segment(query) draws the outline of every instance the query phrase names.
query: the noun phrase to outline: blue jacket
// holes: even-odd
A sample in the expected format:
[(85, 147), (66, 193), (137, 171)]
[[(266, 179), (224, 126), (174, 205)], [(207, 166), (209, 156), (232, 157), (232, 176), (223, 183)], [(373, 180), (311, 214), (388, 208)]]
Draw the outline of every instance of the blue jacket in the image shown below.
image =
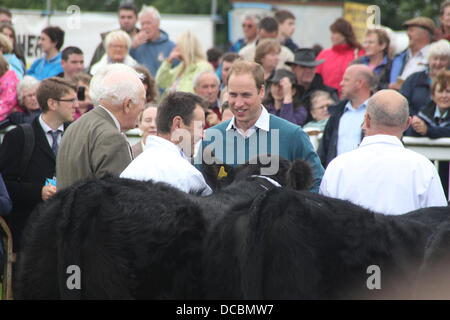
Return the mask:
[(43, 80), (55, 76), (64, 71), (61, 64), (61, 53), (58, 53), (57, 55), (49, 60), (46, 60), (46, 57), (41, 58), (36, 60), (28, 70), (26, 74), (34, 77), (39, 80)]
[[(195, 162), (196, 164), (201, 163), (201, 156), (208, 155), (212, 151), (215, 158), (224, 163), (233, 166), (243, 164), (258, 155), (271, 153), (270, 154), (278, 155), (290, 161), (298, 159), (304, 160), (310, 164), (313, 175), (313, 185), (309, 191), (318, 192), (324, 170), (307, 134), (298, 126), (288, 121), (270, 114), (270, 132), (264, 135), (265, 131), (259, 130), (249, 138), (244, 138), (238, 133), (233, 130), (225, 131), (231, 120), (226, 121), (206, 130), (202, 144)], [(272, 141), (272, 139), (277, 137), (275, 129), (278, 129), (278, 141)], [(204, 155), (203, 152), (207, 146), (211, 146), (206, 151)]]
[(407, 61), (407, 49), (400, 53), (395, 56), (392, 62), (391, 72), (390, 73), (390, 83), (395, 83), (403, 71), (404, 68)]
[[(446, 137), (450, 137), (450, 111), (447, 111), (447, 114), (439, 123), (435, 121), (434, 116), (436, 109), (436, 105), (432, 100), (426, 108), (420, 111), (417, 115), (419, 117), (424, 121), (427, 126), (427, 132), (425, 136), (433, 139)], [(420, 137), (423, 136), (418, 133), (410, 126), (404, 135), (409, 136), (416, 136)]]
[(230, 48), (229, 51), (239, 53), (239, 52), (246, 44), (245, 40), (244, 38), (240, 38), (242, 39), (238, 39)]
[(158, 70), (161, 64), (169, 55), (175, 46), (175, 43), (170, 40), (167, 33), (160, 29), (160, 36), (157, 40), (145, 43), (136, 48), (130, 49), (130, 55), (140, 64), (146, 66), (152, 76), (155, 77)]
[(424, 109), (431, 101), (431, 91), (430, 93), (431, 80), (428, 74), (428, 70), (414, 73), (407, 78), (403, 84), (401, 88), (400, 93), (405, 96), (409, 103), (410, 115), (414, 115), (418, 114), (420, 110)]
[(25, 72), (25, 68), (22, 61), (14, 54), (12, 53), (8, 54), (3, 54), (3, 55), (5, 59), (9, 64), (11, 66), (11, 70), (13, 70), (16, 74), (19, 80), (22, 80), (23, 77)]
[(288, 38), (285, 40), (283, 45), (290, 49), (294, 54), (296, 50), (299, 49), (298, 45), (290, 38)]

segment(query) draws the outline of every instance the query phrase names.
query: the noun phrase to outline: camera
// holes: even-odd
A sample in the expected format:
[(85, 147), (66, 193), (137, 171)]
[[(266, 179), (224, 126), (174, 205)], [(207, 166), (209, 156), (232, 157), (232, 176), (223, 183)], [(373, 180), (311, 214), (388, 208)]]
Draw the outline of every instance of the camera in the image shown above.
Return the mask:
[(77, 93), (77, 99), (80, 101), (84, 101), (85, 99), (85, 87), (81, 86), (79, 88), (78, 86)]

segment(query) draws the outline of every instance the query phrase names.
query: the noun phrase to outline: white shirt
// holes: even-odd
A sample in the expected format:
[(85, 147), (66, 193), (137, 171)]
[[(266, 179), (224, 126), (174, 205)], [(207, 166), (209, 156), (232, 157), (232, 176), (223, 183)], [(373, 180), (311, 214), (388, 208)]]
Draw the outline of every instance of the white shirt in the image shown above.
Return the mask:
[(185, 192), (194, 192), (203, 190), (202, 195), (208, 195), (212, 193), (211, 188), (206, 183), (202, 175), (187, 159), (180, 148), (171, 142), (163, 138), (156, 136), (148, 136), (146, 142), (144, 151), (130, 163), (126, 169), (121, 174), (119, 177), (145, 181), (150, 180), (157, 182), (165, 182)]
[[(53, 143), (53, 138), (49, 131), (53, 131), (53, 129), (49, 127), (45, 121), (43, 120), (42, 115), (42, 113), (39, 117), (39, 122), (41, 126), (44, 131), (48, 142), (50, 146), (51, 148)], [(63, 132), (64, 132), (64, 126), (62, 123), (58, 128), (57, 130), (60, 130), (60, 134), (58, 136), (57, 140), (57, 144), (59, 145), (61, 141)]]
[(130, 144), (129, 143), (127, 137), (125, 133), (121, 131), (121, 128), (120, 123), (113, 113), (106, 108), (100, 105), (99, 106), (99, 107), (106, 111), (112, 119), (114, 121), (115, 125), (118, 129), (118, 130), (124, 137), (128, 145), (128, 149), (130, 157), (130, 159), (133, 159), (133, 156)]
[(261, 106), (261, 113), (258, 119), (255, 124), (244, 133), (242, 130), (238, 128), (235, 122), (235, 117), (233, 116), (226, 129), (226, 131), (234, 129), (236, 129), (239, 134), (245, 138), (249, 137), (255, 133), (257, 128), (258, 128), (267, 132), (269, 132), (270, 128), (270, 115), (267, 110), (262, 104)]
[(447, 201), (436, 168), (428, 159), (421, 155), (405, 148), (397, 137), (386, 135), (366, 136), (361, 143), (359, 148), (339, 156), (330, 162), (323, 176), (319, 192), (324, 195), (349, 201), (379, 213), (397, 215), (421, 208), (435, 206), (447, 206)]
[(405, 80), (412, 74), (416, 72), (424, 71), (426, 68), (428, 64), (428, 54), (430, 45), (426, 45), (413, 56), (412, 57), (412, 53), (410, 49), (407, 50), (408, 60), (406, 64), (400, 77), (401, 79)]
[(102, 108), (102, 109), (106, 111), (113, 120), (115, 124), (119, 131), (120, 132), (121, 132), (121, 128), (120, 123), (116, 117), (115, 117), (113, 113), (106, 108), (100, 105), (98, 106)]

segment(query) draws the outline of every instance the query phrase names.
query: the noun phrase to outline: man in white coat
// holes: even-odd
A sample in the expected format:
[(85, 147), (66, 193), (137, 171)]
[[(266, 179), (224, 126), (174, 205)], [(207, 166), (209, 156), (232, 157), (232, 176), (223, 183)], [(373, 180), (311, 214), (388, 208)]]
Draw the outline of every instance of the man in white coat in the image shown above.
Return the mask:
[(195, 144), (202, 138), (205, 121), (205, 100), (193, 94), (184, 92), (175, 92), (170, 94), (163, 100), (158, 108), (156, 121), (157, 135), (147, 137), (143, 153), (133, 160), (121, 174), (120, 177), (146, 181), (165, 182), (183, 191), (199, 193), (203, 195), (211, 194), (212, 190), (205, 181), (202, 175), (189, 161), (193, 154)]
[(437, 170), (430, 160), (419, 154), (405, 148), (400, 140), (403, 133), (410, 124), (408, 101), (400, 94), (393, 90), (382, 90), (371, 97), (368, 101), (363, 127), (365, 136), (358, 149), (342, 154), (330, 162), (323, 177), (320, 188), (320, 193), (328, 196), (346, 200), (380, 213), (396, 215), (405, 213), (419, 208), (448, 205)]

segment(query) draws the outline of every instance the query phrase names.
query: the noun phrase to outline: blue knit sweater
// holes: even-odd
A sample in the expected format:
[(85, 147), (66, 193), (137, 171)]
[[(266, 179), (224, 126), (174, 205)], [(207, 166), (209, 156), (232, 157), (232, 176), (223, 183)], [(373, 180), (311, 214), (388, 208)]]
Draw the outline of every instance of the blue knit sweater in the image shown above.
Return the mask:
[(245, 138), (233, 129), (226, 130), (231, 120), (222, 123), (206, 130), (204, 139), (195, 162), (200, 163), (200, 156), (207, 160), (208, 155), (213, 154), (216, 159), (226, 164), (234, 166), (242, 164), (258, 155), (267, 154), (278, 155), (290, 161), (301, 159), (306, 161), (310, 164), (313, 174), (313, 185), (309, 191), (318, 192), (320, 184), (324, 171), (319, 158), (316, 153), (306, 133), (298, 126), (290, 122), (276, 116), (270, 114), (270, 132), (259, 129), (250, 138)]

